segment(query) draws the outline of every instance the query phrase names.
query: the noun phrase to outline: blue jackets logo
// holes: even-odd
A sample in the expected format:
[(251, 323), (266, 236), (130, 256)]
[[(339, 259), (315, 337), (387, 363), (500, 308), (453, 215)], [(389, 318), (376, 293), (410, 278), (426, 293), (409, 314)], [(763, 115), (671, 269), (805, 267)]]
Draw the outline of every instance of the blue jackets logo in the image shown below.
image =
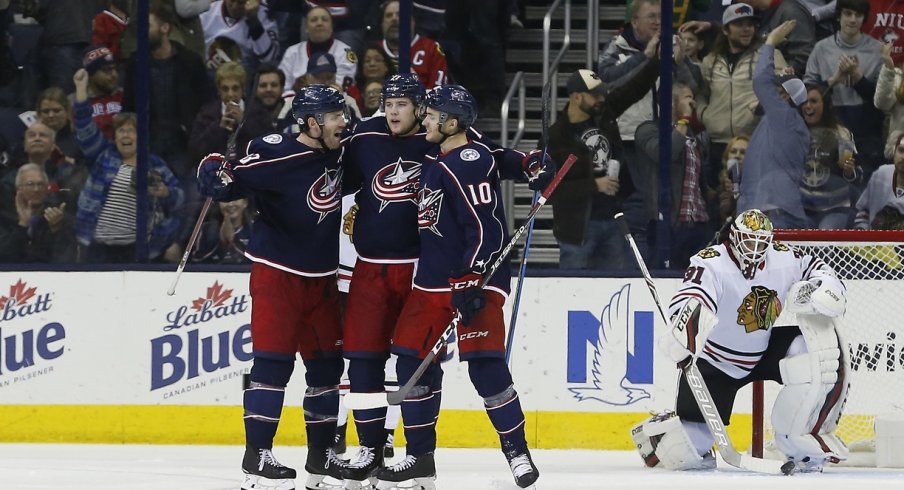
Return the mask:
[[(30, 287), (20, 279), (10, 287), (7, 295), (0, 295), (0, 361), (0, 386), (9, 386), (10, 380), (6, 376), (13, 375), (12, 382), (16, 383), (29, 380), (53, 371), (53, 366), (46, 362), (57, 358), (63, 355), (65, 346), (62, 342), (66, 336), (65, 328), (59, 322), (51, 322), (39, 328), (21, 328), (22, 321), (32, 315), (49, 311), (52, 306), (50, 293), (39, 294), (36, 287)], [(27, 368), (33, 368), (24, 374), (17, 371)]]
[(612, 405), (626, 406), (651, 397), (650, 392), (638, 385), (653, 384), (653, 311), (632, 311), (630, 307), (630, 284), (626, 284), (612, 296), (604, 306), (599, 318), (589, 311), (568, 311), (568, 324), (567, 379), (569, 390), (578, 401), (593, 400)]
[(323, 175), (316, 181), (312, 184), (307, 193), (307, 204), (312, 211), (319, 214), (318, 223), (322, 222), (329, 213), (340, 209), (341, 205), (341, 185), (343, 172), (342, 169), (325, 169)]
[[(205, 295), (192, 301), (190, 306), (183, 306), (167, 314), (167, 323), (162, 330), (169, 332), (178, 331), (151, 339), (151, 391), (199, 377), (203, 373), (211, 373), (228, 368), (234, 363), (249, 361), (253, 358), (251, 350), (250, 324), (246, 323), (237, 326), (226, 322), (231, 317), (245, 312), (251, 307), (247, 295), (233, 296), (233, 289), (226, 289), (217, 281), (207, 289)], [(172, 389), (164, 394), (164, 398), (203, 388), (224, 378), (220, 376), (192, 382), (186, 386)], [(226, 329), (203, 337), (201, 329), (225, 324)], [(236, 377), (241, 375), (241, 370), (234, 370), (225, 377)]]
[(398, 161), (385, 166), (376, 173), (372, 181), (372, 190), (374, 195), (380, 202), (379, 212), (383, 211), (388, 204), (395, 202), (403, 202), (408, 201), (417, 204), (417, 188), (421, 172), (421, 163), (403, 160), (399, 157)]

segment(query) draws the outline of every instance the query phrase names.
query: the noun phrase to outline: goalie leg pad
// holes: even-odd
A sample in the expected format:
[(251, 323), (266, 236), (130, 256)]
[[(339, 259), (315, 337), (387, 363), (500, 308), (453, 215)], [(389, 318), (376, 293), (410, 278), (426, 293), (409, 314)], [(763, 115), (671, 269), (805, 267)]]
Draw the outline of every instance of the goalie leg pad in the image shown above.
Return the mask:
[[(789, 349), (789, 356), (779, 362), (783, 387), (777, 396), (772, 411), (771, 418), (775, 433), (776, 444), (785, 455), (794, 460), (829, 461), (836, 462), (847, 458), (847, 450), (838, 438), (830, 433), (836, 428), (847, 394), (847, 364), (834, 330), (814, 329), (802, 326), (803, 336), (795, 339)], [(803, 341), (809, 351), (800, 353)]]
[(660, 466), (672, 470), (698, 470), (715, 468), (715, 460), (711, 452), (713, 440), (705, 424), (696, 422), (683, 422), (671, 411), (651, 417), (631, 429), (632, 438), (645, 464), (650, 467)]

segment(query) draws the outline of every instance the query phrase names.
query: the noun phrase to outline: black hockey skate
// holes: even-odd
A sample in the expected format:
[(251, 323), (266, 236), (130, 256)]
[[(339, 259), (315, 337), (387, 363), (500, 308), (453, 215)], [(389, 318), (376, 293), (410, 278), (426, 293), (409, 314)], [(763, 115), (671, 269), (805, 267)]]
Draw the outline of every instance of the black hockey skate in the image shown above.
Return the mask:
[(334, 441), (333, 447), (334, 451), (337, 455), (341, 455), (345, 453), (347, 449), (346, 438), (347, 425), (342, 425), (337, 427), (336, 435)]
[(383, 455), (384, 459), (390, 459), (394, 457), (394, 430), (390, 429), (387, 429), (387, 439), (383, 449)]
[(256, 449), (247, 445), (241, 467), (246, 476), (241, 486), (242, 490), (270, 489), (279, 490), (291, 490), (295, 488), (294, 481), (297, 475), (294, 469), (284, 466), (276, 460), (270, 449)]
[(359, 450), (356, 460), (349, 463), (342, 470), (342, 475), (346, 482), (346, 489), (355, 488), (360, 488), (360, 484), (356, 485), (354, 484), (368, 480), (366, 488), (371, 488), (369, 479), (379, 470), (383, 467), (384, 460), (382, 450), (363, 446)]
[(520, 453), (515, 451), (506, 452), (505, 455), (507, 459), (514, 478), (517, 485), (521, 488), (531, 488), (539, 477), (539, 472), (532, 459), (529, 450), (525, 449), (525, 451)]
[[(309, 447), (305, 466), (305, 470), (309, 475), (306, 481), (305, 488), (309, 490), (334, 489), (339, 489), (343, 488), (343, 480), (342, 471), (348, 464), (347, 460), (343, 460), (338, 457), (332, 447), (325, 448), (321, 447)], [(336, 481), (330, 482), (325, 479), (329, 478)]]
[(385, 490), (398, 488), (399, 484), (408, 480), (413, 480), (413, 486), (404, 488), (415, 490), (435, 490), (434, 480), (437, 479), (433, 452), (417, 456), (408, 455), (398, 463), (380, 469), (373, 475), (377, 479), (376, 490)]

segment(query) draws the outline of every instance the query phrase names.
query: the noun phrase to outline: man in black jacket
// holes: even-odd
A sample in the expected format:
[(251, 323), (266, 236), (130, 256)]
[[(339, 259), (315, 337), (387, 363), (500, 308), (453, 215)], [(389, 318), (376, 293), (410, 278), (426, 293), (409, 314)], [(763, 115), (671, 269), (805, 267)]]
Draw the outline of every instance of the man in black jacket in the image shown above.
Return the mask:
[(623, 268), (625, 245), (612, 216), (620, 211), (622, 201), (634, 188), (627, 166), (620, 163), (622, 144), (616, 120), (627, 108), (642, 98), (658, 74), (658, 57), (653, 46), (645, 63), (641, 64), (624, 83), (614, 87), (606, 86), (594, 71), (583, 69), (573, 72), (567, 83), (569, 101), (549, 131), (548, 152), (554, 161), (564, 161), (570, 152), (579, 157), (552, 198), (554, 221), (553, 230), (560, 249), (560, 269), (597, 269), (614, 270)]

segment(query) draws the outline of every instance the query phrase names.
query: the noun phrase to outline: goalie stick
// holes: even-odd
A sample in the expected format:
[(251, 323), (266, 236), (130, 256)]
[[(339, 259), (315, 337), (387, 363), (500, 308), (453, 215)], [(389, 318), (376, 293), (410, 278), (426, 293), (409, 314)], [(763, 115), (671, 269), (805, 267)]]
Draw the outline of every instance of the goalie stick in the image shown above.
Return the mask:
[[(754, 472), (772, 474), (791, 474), (795, 468), (794, 462), (756, 458), (748, 455), (739, 453), (732, 444), (717, 408), (702, 375), (694, 362), (690, 362), (682, 370), (697, 404), (709, 430), (719, 448), (719, 453), (724, 461), (732, 466)], [(667, 326), (671, 323), (663, 308), (655, 285), (625, 220), (623, 213), (617, 213), (614, 217), (631, 249), (660, 315)]]
[[(376, 408), (384, 407), (388, 405), (399, 405), (405, 398), (442, 348), (446, 345), (449, 335), (455, 331), (462, 318), (460, 312), (456, 310), (453, 318), (440, 335), (431, 350), (422, 361), (410, 379), (396, 391), (390, 392), (358, 393), (351, 392), (345, 395), (344, 402), (347, 408), (352, 410)], [(553, 179), (532, 207), (525, 221), (512, 235), (509, 241), (481, 279), (479, 287), (483, 288), (507, 257), (534, 218), (572, 166), (576, 160), (576, 156), (570, 155), (558, 170)]]
[[(177, 267), (176, 274), (170, 287), (167, 291), (167, 295), (173, 296), (182, 273), (189, 259), (196, 241), (197, 241), (202, 226), (212, 204), (212, 198), (207, 197), (203, 204), (198, 217), (191, 234), (182, 257)], [(226, 159), (227, 162), (234, 162), (237, 158), (237, 141), (238, 135), (245, 121), (244, 116), (227, 140)]]

